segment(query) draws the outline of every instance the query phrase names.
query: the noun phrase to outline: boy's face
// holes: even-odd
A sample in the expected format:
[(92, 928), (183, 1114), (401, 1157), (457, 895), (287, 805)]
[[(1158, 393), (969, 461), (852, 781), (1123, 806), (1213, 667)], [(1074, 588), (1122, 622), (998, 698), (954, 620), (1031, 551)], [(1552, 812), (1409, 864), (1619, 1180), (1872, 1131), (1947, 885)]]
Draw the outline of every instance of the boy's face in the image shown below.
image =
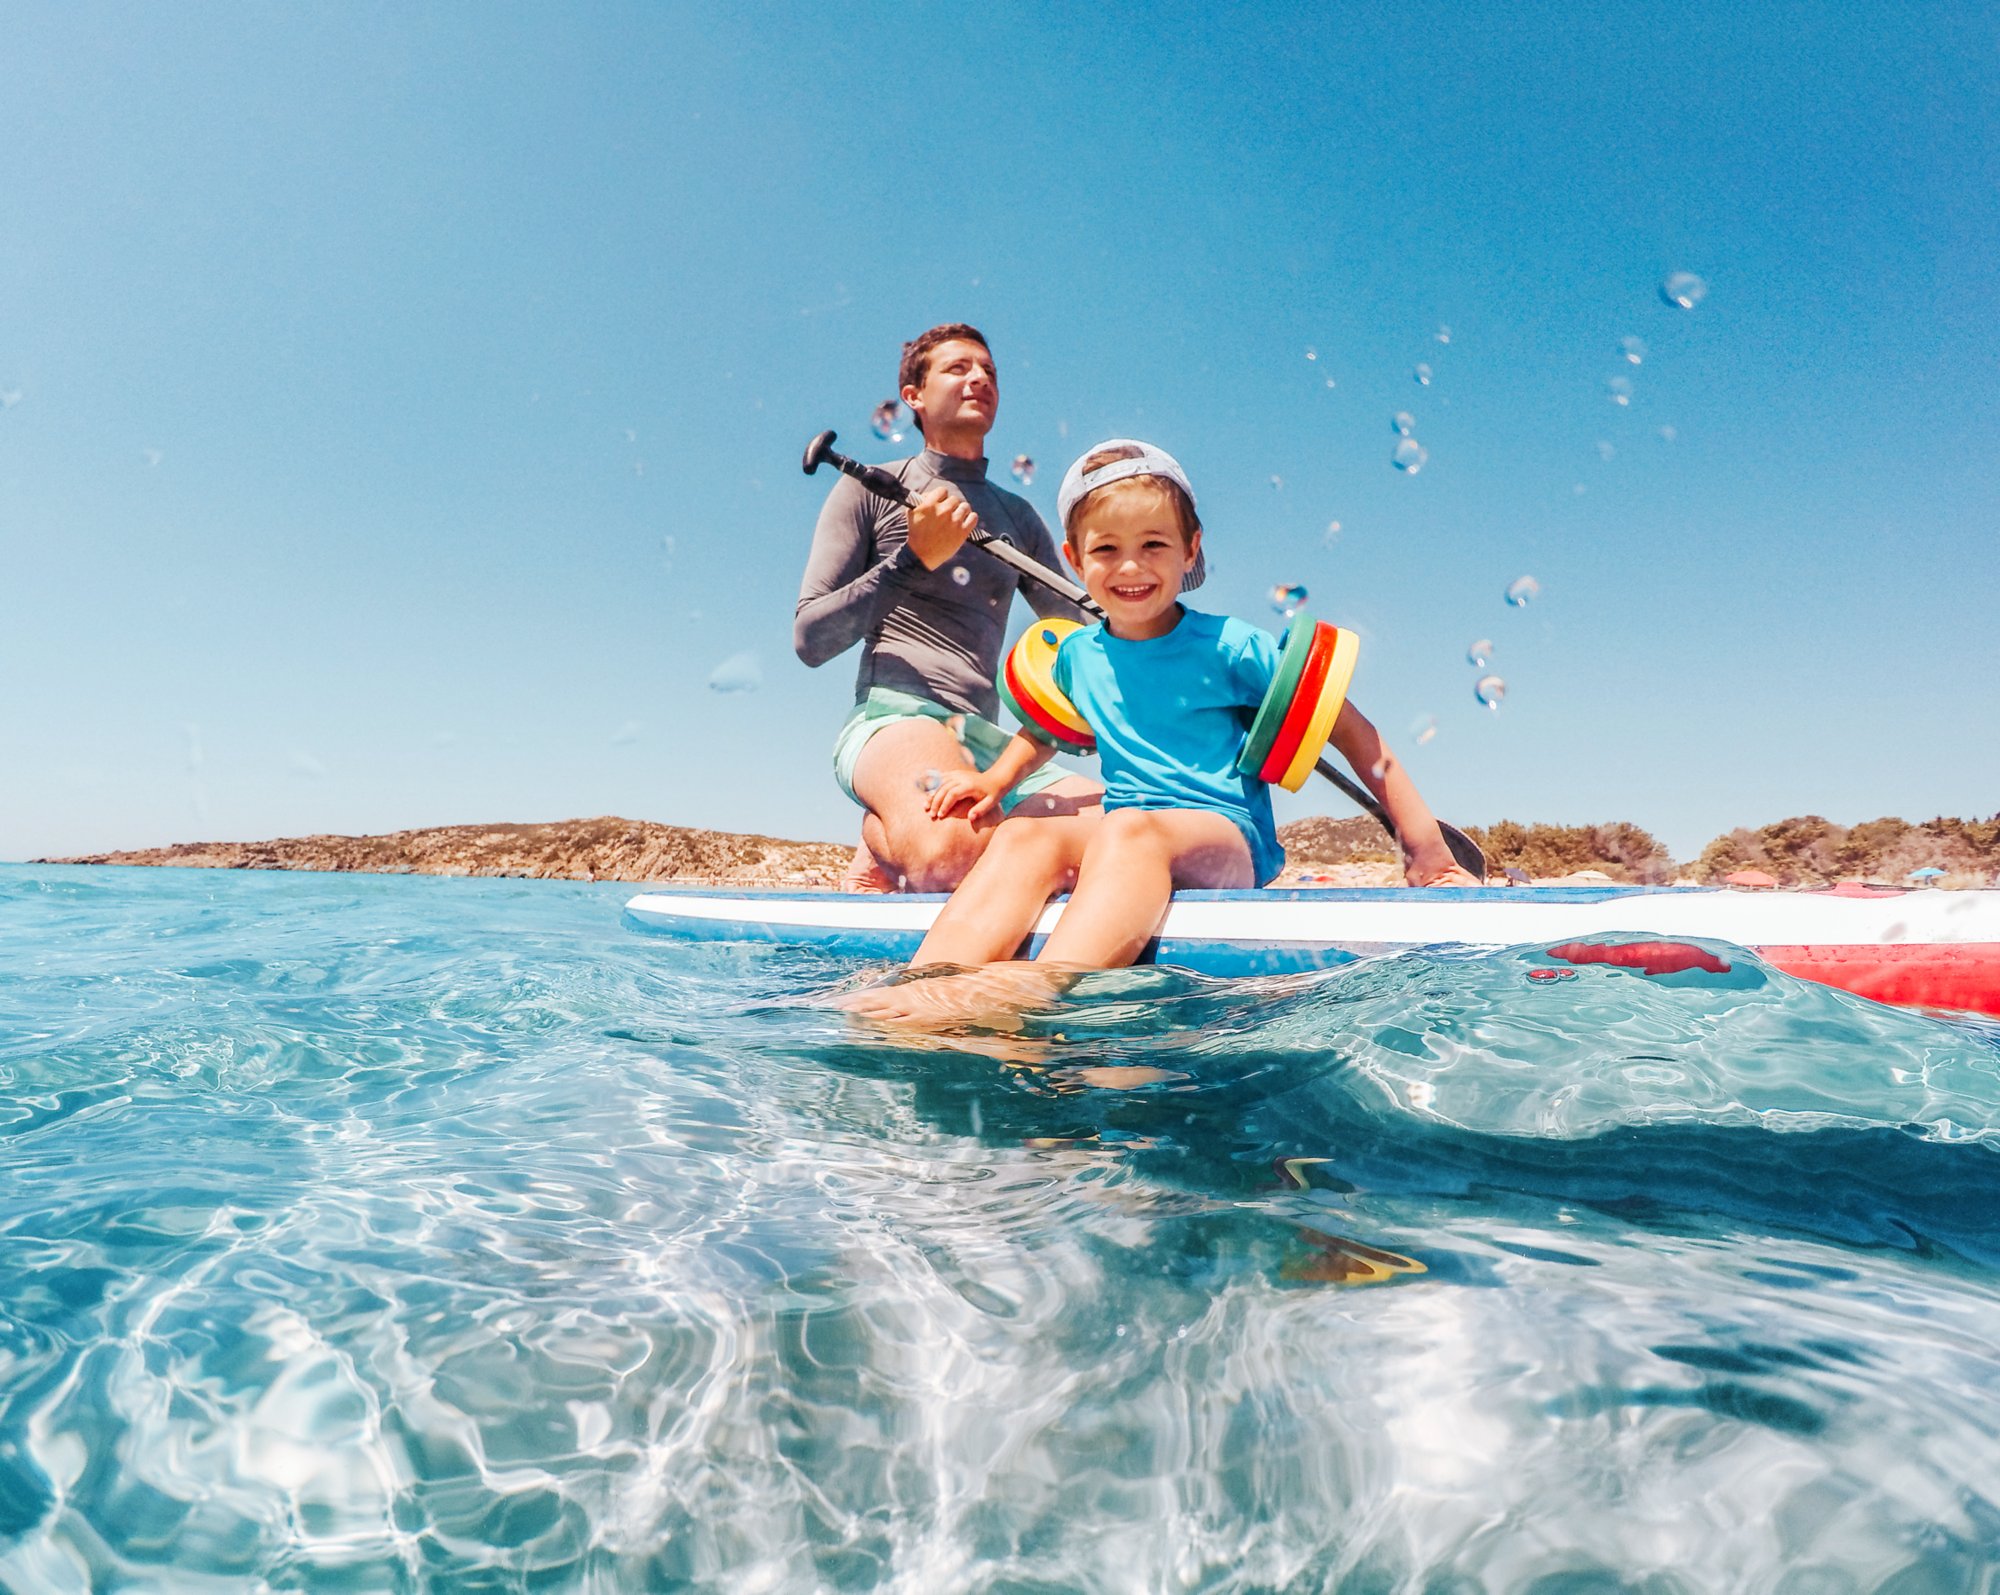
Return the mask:
[(990, 352), (980, 343), (957, 339), (945, 341), (930, 351), (928, 369), (921, 385), (906, 385), (901, 392), (902, 401), (916, 414), (927, 439), (935, 440), (945, 435), (970, 433), (981, 438), (991, 429), (997, 414), (997, 377)]
[(1184, 541), (1173, 495), (1139, 477), (1099, 491), (1078, 514), (1063, 551), (1090, 594), (1105, 611), (1109, 628), (1117, 637), (1141, 640), (1166, 634), (1176, 624), (1182, 580), (1193, 567), (1200, 548), (1200, 531)]

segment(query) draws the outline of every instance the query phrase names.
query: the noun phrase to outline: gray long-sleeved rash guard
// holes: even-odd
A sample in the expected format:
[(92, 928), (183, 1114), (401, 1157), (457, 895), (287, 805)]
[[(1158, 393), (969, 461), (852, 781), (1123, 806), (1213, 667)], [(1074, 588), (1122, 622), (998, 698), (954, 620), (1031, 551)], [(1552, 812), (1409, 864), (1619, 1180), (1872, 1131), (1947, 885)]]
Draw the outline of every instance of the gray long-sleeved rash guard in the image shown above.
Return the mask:
[[(1075, 607), (968, 543), (935, 571), (927, 571), (907, 546), (907, 511), (842, 476), (820, 513), (795, 615), (794, 644), (801, 661), (816, 668), (861, 640), (863, 647), (856, 683), (857, 703), (875, 686), (888, 687), (993, 719), (999, 710), (995, 682), (1012, 595), (1018, 590), (1043, 617), (1082, 618)], [(982, 528), (1046, 565), (1055, 566), (1058, 553), (1048, 529), (1029, 502), (988, 482), (986, 459), (967, 460), (929, 451), (886, 467), (916, 494), (940, 478), (954, 484), (977, 515)]]

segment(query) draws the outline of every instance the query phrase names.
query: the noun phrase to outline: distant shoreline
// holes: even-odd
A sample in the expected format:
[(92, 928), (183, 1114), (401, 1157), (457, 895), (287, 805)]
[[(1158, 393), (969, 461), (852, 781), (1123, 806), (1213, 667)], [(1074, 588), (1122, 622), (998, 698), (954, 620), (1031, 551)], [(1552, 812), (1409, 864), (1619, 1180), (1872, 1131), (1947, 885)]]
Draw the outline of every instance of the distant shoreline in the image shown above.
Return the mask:
[[(853, 854), (853, 843), (802, 841), (604, 816), (539, 823), (443, 826), (364, 836), (326, 834), (248, 842), (208, 842), (37, 860), (49, 864), (348, 872), (817, 890), (836, 890)], [(1888, 818), (1848, 828), (1808, 815), (1720, 836), (1691, 864), (1677, 866), (1647, 832), (1625, 823), (1589, 826), (1523, 825), (1505, 820), (1469, 833), (1486, 851), (1494, 876), (1508, 869), (1537, 883), (1598, 880), (1618, 883), (1723, 882), (1733, 872), (1758, 869), (1783, 886), (1822, 886), (1841, 880), (1983, 888), (2000, 872), (2000, 817), (1977, 822), (1941, 818), (1914, 825)], [(1393, 840), (1368, 816), (1306, 818), (1279, 828), (1290, 862), (1274, 885), (1387, 886), (1402, 884)]]

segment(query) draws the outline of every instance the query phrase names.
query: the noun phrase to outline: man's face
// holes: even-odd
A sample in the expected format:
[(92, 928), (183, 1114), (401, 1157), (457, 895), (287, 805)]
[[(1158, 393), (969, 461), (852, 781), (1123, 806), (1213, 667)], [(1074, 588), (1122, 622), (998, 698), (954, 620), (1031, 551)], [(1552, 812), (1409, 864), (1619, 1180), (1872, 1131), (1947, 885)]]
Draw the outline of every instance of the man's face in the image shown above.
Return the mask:
[(928, 370), (921, 386), (905, 386), (900, 397), (918, 417), (927, 437), (935, 439), (948, 432), (972, 432), (981, 437), (992, 427), (997, 411), (997, 379), (990, 352), (980, 343), (956, 339), (943, 342), (930, 351)]

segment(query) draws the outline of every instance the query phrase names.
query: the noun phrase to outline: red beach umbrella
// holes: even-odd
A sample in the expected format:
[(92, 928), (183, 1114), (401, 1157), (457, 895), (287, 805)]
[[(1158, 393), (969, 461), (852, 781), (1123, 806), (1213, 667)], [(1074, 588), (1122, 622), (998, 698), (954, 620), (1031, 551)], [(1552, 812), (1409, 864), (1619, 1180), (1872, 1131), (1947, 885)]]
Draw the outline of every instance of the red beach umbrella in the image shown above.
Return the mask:
[(1779, 883), (1773, 876), (1760, 870), (1748, 869), (1733, 872), (1725, 876), (1725, 882), (1732, 886), (1767, 889), (1776, 888)]

